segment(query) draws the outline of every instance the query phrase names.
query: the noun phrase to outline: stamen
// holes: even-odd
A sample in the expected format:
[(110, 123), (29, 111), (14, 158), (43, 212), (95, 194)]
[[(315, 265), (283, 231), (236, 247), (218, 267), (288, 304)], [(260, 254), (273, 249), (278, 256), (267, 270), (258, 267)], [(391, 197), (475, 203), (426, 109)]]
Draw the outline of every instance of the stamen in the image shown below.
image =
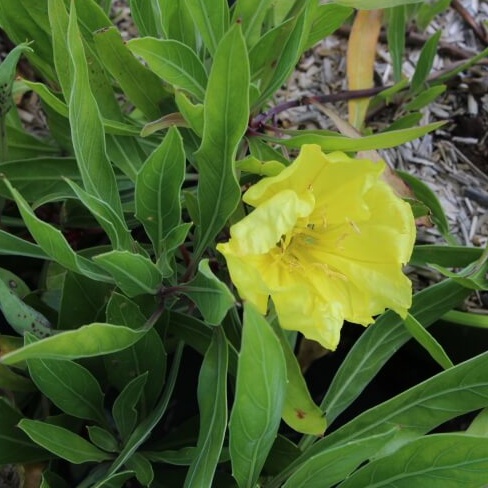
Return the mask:
[(346, 221), (350, 224), (353, 229), (357, 234), (361, 234), (360, 228), (358, 226), (354, 221), (348, 218), (347, 217)]
[(328, 265), (324, 263), (320, 263), (316, 262), (317, 263), (312, 263), (312, 266), (317, 267), (324, 271), (327, 276), (331, 278), (336, 278), (341, 280), (345, 282), (349, 281), (348, 280), (347, 276), (337, 271), (332, 270)]

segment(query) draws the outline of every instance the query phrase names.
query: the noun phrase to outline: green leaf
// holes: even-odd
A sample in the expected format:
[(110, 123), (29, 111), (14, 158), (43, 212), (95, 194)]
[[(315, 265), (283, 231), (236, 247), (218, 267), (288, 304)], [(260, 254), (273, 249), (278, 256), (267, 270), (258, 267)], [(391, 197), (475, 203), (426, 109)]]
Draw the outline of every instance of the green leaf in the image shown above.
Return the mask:
[(68, 269), (103, 281), (112, 281), (105, 275), (101, 274), (101, 269), (87, 259), (76, 254), (72, 249), (61, 232), (49, 224), (39, 219), (17, 190), (13, 188), (8, 180), (4, 179), (4, 183), (6, 184), (18, 206), (24, 222), (30, 233), (45, 253)]
[[(157, 331), (152, 327), (142, 339), (128, 348), (107, 356), (104, 359), (105, 366), (110, 383), (119, 390), (123, 390), (132, 379), (147, 372), (148, 378), (141, 398), (140, 405), (141, 412), (144, 414), (151, 410), (159, 397), (164, 384), (166, 371), (166, 352), (162, 341)], [(107, 322), (112, 323), (119, 323), (135, 330), (144, 326), (146, 319), (136, 304), (123, 295), (114, 293), (107, 306)]]
[(375, 455), (383, 446), (388, 441), (392, 438), (397, 429), (394, 429), (387, 432), (346, 443), (337, 447), (325, 450), (310, 457), (298, 467), (298, 469), (287, 479), (282, 488), (328, 488), (334, 486), (339, 482), (346, 478), (361, 464)]
[(283, 54), (283, 50), (285, 45), (292, 34), (295, 23), (292, 18), (267, 31), (249, 51), (249, 57), (251, 77), (251, 81), (259, 84), (262, 90), (270, 82), (273, 76), (273, 71), (277, 62)]
[(458, 267), (458, 268), (467, 266), (482, 256), (483, 249), (479, 248), (461, 246), (441, 245), (415, 245), (409, 264), (416, 265), (436, 264), (445, 267)]
[(257, 42), (260, 37), (262, 25), (269, 8), (273, 5), (273, 0), (241, 0), (235, 5), (232, 17), (232, 23), (240, 22), (242, 26), (242, 31), (249, 49)]
[(123, 220), (123, 212), (113, 169), (107, 156), (105, 138), (101, 114), (94, 96), (91, 90), (86, 59), (81, 36), (77, 24), (77, 17), (73, 1), (71, 4), (68, 31), (68, 48), (71, 64), (72, 87), (70, 92), (69, 107), (69, 116), (74, 150), (85, 189), (89, 193), (103, 201)]
[(408, 114), (393, 121), (389, 126), (385, 128), (382, 132), (386, 132), (400, 130), (410, 128), (419, 124), (423, 116), (423, 114), (419, 112), (414, 112)]
[(0, 464), (3, 465), (13, 463), (18, 463), (20, 464), (41, 461), (50, 459), (53, 455), (33, 443), (17, 426), (22, 417), (22, 415), (8, 403), (4, 395), (0, 400)]
[(235, 398), (230, 418), (229, 431), (230, 438), (229, 443), (233, 475), (238, 483), (239, 487), (254, 487), (277, 433), (286, 394), (286, 365), (280, 343), (267, 321), (255, 309), (251, 304), (245, 302), (242, 340), (237, 373)]
[(22, 54), (28, 52), (33, 52), (32, 48), (29, 47), (29, 43), (23, 43), (18, 45), (11, 50), (10, 51), (0, 64), (0, 119), (4, 119), (7, 113), (13, 107), (12, 92), (13, 84), (17, 71), (17, 65)]
[(415, 71), (411, 81), (411, 91), (414, 93), (418, 93), (425, 87), (425, 83), (432, 68), (435, 56), (437, 52), (437, 46), (443, 30), (439, 30), (427, 40), (422, 48), (419, 58), (417, 62)]
[(286, 167), (283, 163), (274, 160), (270, 161), (262, 161), (253, 156), (249, 156), (244, 159), (237, 162), (235, 167), (239, 170), (255, 174), (262, 176), (276, 176)]
[(205, 486), (211, 486), (214, 475), (221, 452), (227, 424), (227, 382), (228, 348), (227, 341), (222, 328), (215, 328), (212, 339), (204, 358), (200, 372), (198, 384), (198, 400), (200, 415), (200, 423), (199, 436), (193, 460), (188, 471), (184, 486), (186, 488), (193, 487), (197, 488)]
[(249, 116), (249, 101), (248, 97), (249, 81), (249, 65), (245, 42), (238, 24), (235, 24), (221, 41), (215, 54), (208, 83), (204, 106), (204, 131), (201, 146), (195, 154), (200, 175), (198, 190), (199, 218), (198, 241), (195, 255), (199, 257), (225, 223), (236, 207), (240, 196), (240, 190), (233, 166), (238, 145), (246, 130)]
[(148, 36), (161, 37), (161, 11), (158, 2), (154, 2), (145, 0), (130, 0), (129, 3), (131, 16), (139, 32), (140, 36)]
[(167, 278), (173, 275), (175, 270), (175, 261), (174, 257), (176, 251), (185, 241), (189, 231), (193, 224), (191, 223), (183, 223), (173, 228), (162, 241), (162, 250), (156, 265), (160, 270), (164, 278)]
[[(98, 31), (94, 35), (95, 47), (105, 67), (115, 79), (127, 97), (136, 107), (140, 109), (149, 120), (155, 119), (161, 116), (161, 104), (167, 95), (159, 78), (135, 58), (123, 40), (116, 26)], [(151, 4), (144, 0), (144, 4)]]
[(117, 251), (112, 251), (94, 256), (93, 259), (98, 265), (112, 275), (117, 285), (124, 293), (130, 297), (148, 293), (151, 294), (156, 294), (161, 286), (162, 276), (156, 265), (148, 258), (140, 254), (135, 254), (128, 251)]
[(391, 55), (395, 82), (401, 81), (402, 77), (402, 70), (403, 58), (405, 47), (405, 38), (406, 14), (404, 5), (399, 5), (389, 9), (388, 14), (388, 25), (387, 29), (388, 47)]
[(138, 341), (146, 334), (147, 330), (134, 330), (126, 327), (103, 323), (93, 323), (72, 331), (65, 331), (28, 345), (2, 356), (0, 362), (7, 365), (30, 359), (75, 359), (83, 357), (99, 356), (124, 349)]
[(187, 0), (186, 3), (191, 16), (201, 36), (206, 47), (213, 56), (229, 26), (229, 8), (226, 0), (214, 0), (210, 2), (203, 0)]
[(380, 9), (385, 8), (394, 7), (400, 5), (405, 5), (413, 3), (419, 3), (424, 0), (334, 0), (335, 3), (346, 6), (364, 10)]
[(0, 229), (0, 255), (5, 255), (14, 256), (16, 255), (41, 259), (47, 259), (49, 256), (37, 245), (8, 233)]
[(208, 258), (200, 261), (198, 268), (198, 273), (196, 277), (182, 288), (182, 292), (195, 302), (207, 323), (214, 325), (220, 325), (228, 310), (235, 304), (235, 298), (226, 285), (217, 278), (210, 269)]
[(17, 279), (9, 277), (7, 282), (0, 278), (0, 307), (6, 321), (19, 335), (23, 335), (27, 332), (31, 332), (40, 337), (48, 336), (52, 334), (52, 325), (46, 317), (26, 303), (19, 297), (15, 291)]
[(112, 475), (106, 477), (95, 485), (95, 488), (123, 488), (127, 481), (134, 477), (135, 472), (125, 470)]
[(325, 4), (320, 4), (317, 8), (310, 31), (309, 31), (306, 45), (310, 47), (314, 46), (318, 42), (335, 32), (338, 28), (342, 26), (345, 22), (354, 12), (352, 8), (330, 3)]
[(300, 131), (298, 135), (294, 135), (288, 139), (284, 139), (266, 136), (266, 140), (291, 148), (299, 148), (304, 144), (317, 144), (326, 152), (336, 151), (353, 152), (368, 150), (373, 150), (394, 147), (423, 136), (428, 133), (435, 130), (444, 125), (444, 122), (438, 122), (419, 127), (414, 127), (401, 130), (390, 131), (359, 138), (350, 138), (342, 136), (335, 136), (321, 135), (319, 131)]
[(6, 116), (12, 107), (13, 103), (12, 92), (14, 79), (16, 75), (16, 67), (22, 53), (32, 51), (26, 42), (17, 46), (9, 52), (7, 56), (0, 64), (0, 162), (5, 162), (8, 158), (8, 152), (6, 128)]
[[(488, 379), (485, 373), (488, 363), (488, 352), (452, 367), (391, 399), (363, 413), (326, 437), (320, 440), (308, 449), (305, 456), (309, 457), (337, 445), (389, 431), (393, 425), (400, 427), (397, 438), (392, 441), (392, 447), (397, 447), (399, 443), (405, 443), (415, 437), (421, 436), (443, 423), (456, 417), (488, 406)], [(389, 446), (387, 442), (385, 448)]]
[(148, 438), (151, 432), (161, 419), (165, 412), (174, 388), (182, 354), (182, 344), (179, 344), (175, 351), (172, 366), (168, 376), (165, 390), (154, 408), (150, 413), (134, 430), (125, 444), (119, 455), (112, 464), (107, 474), (107, 478), (119, 470), (144, 441)]
[(26, 362), (32, 379), (40, 391), (64, 412), (78, 418), (92, 420), (105, 425), (105, 416), (103, 408), (104, 395), (96, 378), (84, 367), (74, 362), (66, 360), (51, 360), (31, 359)]
[(150, 155), (137, 175), (135, 192), (136, 218), (143, 224), (147, 234), (150, 238), (157, 257), (162, 254), (162, 242), (175, 227), (181, 222), (181, 198), (180, 194), (185, 174), (185, 165), (186, 161), (182, 139), (176, 128), (171, 128), (161, 143)]
[[(58, 326), (71, 329), (75, 329), (81, 326), (98, 320), (102, 318), (102, 312), (105, 307), (110, 292), (114, 286), (99, 281), (98, 282), (67, 270), (64, 275), (62, 283), (61, 294), (61, 301), (59, 307)], [(115, 320), (110, 323), (120, 323)]]
[(375, 460), (353, 474), (341, 484), (341, 488), (372, 487), (390, 487), (394, 486), (400, 488), (414, 487), (444, 488), (448, 487), (479, 488), (486, 484), (488, 469), (488, 452), (486, 448), (486, 439), (479, 437), (473, 437), (461, 434), (437, 434), (418, 439), (402, 447), (392, 454)]
[(197, 49), (196, 30), (195, 24), (191, 16), (187, 2), (176, 2), (173, 0), (158, 0), (161, 11), (165, 13), (162, 17), (162, 22), (165, 39), (172, 39), (180, 41), (184, 44), (196, 50)]
[(204, 108), (203, 104), (193, 104), (183, 91), (179, 90), (176, 90), (175, 97), (175, 102), (179, 111), (185, 120), (195, 133), (200, 137), (203, 135), (204, 119)]
[(481, 436), (487, 438), (488, 436), (488, 407), (479, 412), (478, 414), (468, 427), (466, 433), (470, 435), (476, 435)]
[(92, 195), (70, 180), (66, 180), (68, 184), (81, 202), (90, 212), (94, 217), (108, 236), (114, 248), (121, 251), (124, 250), (132, 249), (134, 244), (129, 230), (125, 221), (102, 199)]
[[(266, 66), (260, 85), (261, 92), (259, 98), (253, 103), (253, 107), (259, 107), (271, 97), (281, 85), (282, 86), (292, 73), (305, 47), (313, 20), (311, 13), (318, 5), (314, 2), (303, 3), (300, 13), (291, 20), (291, 32), (286, 27), (284, 30), (285, 35), (281, 42), (271, 46), (267, 46), (272, 50), (266, 53), (272, 53), (272, 59), (267, 56), (269, 60)], [(258, 42), (254, 47), (253, 51), (257, 49), (261, 50), (264, 46)]]
[(22, 80), (22, 84), (23, 83), (31, 90), (35, 92), (41, 99), (45, 103), (57, 113), (67, 119), (69, 115), (69, 111), (68, 107), (64, 101), (62, 100), (55, 94), (43, 83), (38, 82), (34, 82), (27, 80)]
[(205, 89), (207, 82), (207, 73), (205, 67), (193, 50), (179, 41), (171, 40), (165, 40), (150, 38), (133, 39), (127, 43), (128, 48), (135, 54), (142, 57), (147, 63), (150, 69), (159, 77), (172, 85), (176, 88), (180, 88), (187, 91), (193, 95), (199, 100), (203, 100), (205, 93)]
[(0, 388), (3, 390), (8, 390), (14, 392), (31, 392), (36, 390), (35, 386), (29, 379), (24, 376), (17, 374), (7, 367), (1, 364), (0, 365)]
[(411, 101), (404, 105), (403, 109), (406, 111), (419, 110), (423, 108), (433, 101), (441, 94), (447, 89), (446, 85), (438, 85), (425, 89)]
[(110, 459), (111, 455), (99, 449), (92, 444), (81, 437), (66, 429), (58, 426), (35, 420), (23, 419), (19, 423), (19, 427), (37, 444), (60, 457), (74, 464), (81, 464), (85, 462), (102, 462)]
[(429, 354), (439, 365), (445, 369), (448, 369), (454, 365), (442, 347), (437, 341), (422, 325), (417, 319), (410, 314), (408, 314), (404, 320), (404, 323), (409, 332), (412, 336)]
[(123, 441), (126, 441), (133, 431), (138, 419), (138, 413), (135, 407), (140, 399), (148, 378), (148, 372), (146, 371), (129, 382), (115, 400), (113, 405), (112, 412), (113, 418), (117, 429)]
[(292, 428), (296, 431), (302, 433), (317, 436), (322, 436), (326, 430), (327, 424), (325, 413), (316, 405), (312, 399), (301, 371), (296, 357), (280, 326), (275, 321), (272, 325), (274, 330), (280, 341), (286, 364), (288, 382), (282, 416), (283, 420)]
[(461, 325), (486, 329), (488, 329), (488, 317), (484, 314), (478, 314), (467, 312), (463, 312), (455, 310), (451, 310), (442, 316), (442, 319), (446, 321)]
[(105, 451), (110, 452), (118, 452), (118, 442), (116, 438), (108, 431), (96, 425), (92, 425), (87, 427), (89, 438), (92, 443), (96, 446)]
[(0, 3), (0, 23), (1, 27), (7, 34), (9, 38), (14, 44), (19, 45), (28, 39), (35, 41), (35, 49), (31, 52), (26, 53), (30, 63), (46, 77), (49, 81), (56, 81), (56, 76), (53, 69), (52, 52), (50, 37), (50, 31), (46, 16), (41, 14), (46, 10), (45, 2), (33, 4), (14, 0), (5, 0)]
[[(75, 181), (81, 182), (79, 171), (76, 162), (75, 158), (37, 157), (37, 158), (9, 161), (0, 164), (0, 173), (6, 176), (9, 181), (14, 185), (27, 201), (32, 202), (43, 199), (48, 195), (58, 195), (60, 199), (73, 196), (73, 193), (67, 184), (64, 178), (68, 178)], [(4, 181), (0, 181), (0, 193), (4, 196), (10, 198), (10, 193)]]
[(432, 211), (432, 219), (436, 225), (439, 231), (448, 242), (452, 244), (456, 243), (451, 242), (453, 239), (450, 233), (447, 217), (436, 195), (424, 182), (410, 174), (398, 170), (397, 173), (412, 189), (416, 198), (426, 205)]
[(436, 16), (444, 11), (449, 8), (450, 4), (450, 0), (434, 0), (431, 2), (424, 2), (419, 8), (416, 13), (416, 22), (419, 27), (421, 31), (424, 31), (433, 19)]
[[(371, 326), (363, 333), (341, 365), (332, 382), (322, 403), (330, 423), (349, 406), (393, 354), (410, 339), (410, 335), (404, 326), (401, 318), (393, 312), (389, 311), (384, 314)], [(414, 294), (410, 312), (424, 327), (428, 327), (445, 313), (463, 301), (471, 292), (449, 279)]]
[(7, 161), (7, 145), (5, 119), (7, 114), (13, 105), (12, 92), (13, 84), (16, 74), (16, 67), (21, 55), (26, 52), (32, 52), (32, 50), (27, 43), (22, 43), (11, 50), (6, 57), (0, 64), (0, 162)]
[(134, 471), (136, 477), (139, 483), (144, 486), (151, 486), (154, 478), (154, 472), (151, 464), (147, 458), (141, 453), (135, 452), (125, 463), (128, 468)]
[(278, 434), (278, 435), (274, 442), (271, 450), (266, 460), (264, 471), (271, 476), (276, 476), (286, 469), (291, 463), (299, 457), (302, 453), (298, 446), (282, 434)]

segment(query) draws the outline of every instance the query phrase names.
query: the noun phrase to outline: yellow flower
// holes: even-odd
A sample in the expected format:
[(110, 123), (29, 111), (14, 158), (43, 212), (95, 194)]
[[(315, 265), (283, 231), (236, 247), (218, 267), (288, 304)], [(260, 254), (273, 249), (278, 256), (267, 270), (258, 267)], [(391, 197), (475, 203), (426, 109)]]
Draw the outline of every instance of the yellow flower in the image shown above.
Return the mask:
[(352, 159), (340, 151), (325, 155), (317, 145), (304, 145), (297, 159), (277, 176), (264, 178), (245, 193), (243, 200), (256, 209), (230, 229), (231, 239), (226, 243), (218, 244), (217, 249), (225, 256), (231, 278), (242, 298), (253, 303), (261, 313), (266, 314), (269, 296), (272, 298), (281, 325), (284, 329), (295, 330), (333, 350), (337, 347), (344, 319), (367, 326), (374, 321), (373, 317), (389, 308), (404, 316), (411, 304), (411, 283), (402, 271), (402, 265), (409, 260), (415, 240), (415, 225), (410, 206), (394, 194), (393, 190), (380, 178), (385, 164)]

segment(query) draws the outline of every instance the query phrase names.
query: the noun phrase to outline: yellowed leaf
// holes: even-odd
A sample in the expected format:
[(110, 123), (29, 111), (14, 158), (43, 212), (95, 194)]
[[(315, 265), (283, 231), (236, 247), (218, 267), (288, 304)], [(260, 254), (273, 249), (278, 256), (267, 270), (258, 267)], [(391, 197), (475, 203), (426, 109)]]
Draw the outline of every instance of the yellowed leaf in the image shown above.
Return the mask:
[[(382, 10), (359, 10), (353, 24), (349, 40), (347, 54), (347, 71), (348, 89), (355, 90), (373, 88), (373, 83), (374, 64), (376, 53), (376, 49), (381, 26)], [(369, 102), (369, 98), (350, 100), (348, 104), (349, 112), (349, 123), (360, 130), (364, 122)]]

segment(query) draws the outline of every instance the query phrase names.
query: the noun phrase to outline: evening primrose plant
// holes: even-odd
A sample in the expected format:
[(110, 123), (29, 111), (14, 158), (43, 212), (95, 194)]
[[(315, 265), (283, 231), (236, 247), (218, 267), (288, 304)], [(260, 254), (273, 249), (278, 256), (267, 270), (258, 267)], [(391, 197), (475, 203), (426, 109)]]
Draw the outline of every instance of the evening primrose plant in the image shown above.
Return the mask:
[[(118, 29), (110, 1), (1, 0), (0, 27), (16, 46), (0, 65), (1, 178), (0, 305), (5, 318), (0, 337), (0, 463), (18, 475), (19, 486), (66, 487), (316, 487), (421, 486), (452, 478), (463, 487), (483, 487), (487, 478), (488, 353), (453, 359), (426, 329), (463, 302), (475, 290), (486, 289), (486, 252), (456, 245), (439, 202), (425, 184), (409, 175), (402, 175), (408, 187), (373, 152), (424, 136), (441, 125), (400, 124), (388, 131), (352, 137), (330, 131), (282, 129), (276, 122), (277, 114), (294, 106), (337, 100), (335, 94), (275, 104), (275, 95), (292, 73), (302, 54), (354, 16), (354, 8), (390, 8), (386, 1), (345, 2), (236, 0), (230, 8), (225, 0), (133, 0), (128, 3), (137, 34), (126, 42)], [(347, 411), (396, 352), (413, 337), (443, 370), (386, 401)], [(325, 351), (348, 348), (348, 355), (312, 395), (297, 357), (312, 340)], [(47, 124), (40, 135), (24, 129), (15, 106), (26, 92), (37, 95)], [(401, 92), (405, 100), (416, 101), (418, 85), (429, 87), (430, 49), (413, 77), (389, 88), (387, 98)], [(415, 217), (433, 221), (448, 244), (441, 246), (415, 246)], [(446, 278), (414, 293), (407, 271), (432, 266)], [(350, 322), (367, 326), (352, 347), (344, 341)], [(339, 94), (344, 100), (383, 95), (380, 88)], [(16, 79), (18, 61), (24, 56), (36, 76)], [(467, 429), (434, 430), (462, 415)], [(464, 324), (486, 325), (483, 317), (458, 311)]]

